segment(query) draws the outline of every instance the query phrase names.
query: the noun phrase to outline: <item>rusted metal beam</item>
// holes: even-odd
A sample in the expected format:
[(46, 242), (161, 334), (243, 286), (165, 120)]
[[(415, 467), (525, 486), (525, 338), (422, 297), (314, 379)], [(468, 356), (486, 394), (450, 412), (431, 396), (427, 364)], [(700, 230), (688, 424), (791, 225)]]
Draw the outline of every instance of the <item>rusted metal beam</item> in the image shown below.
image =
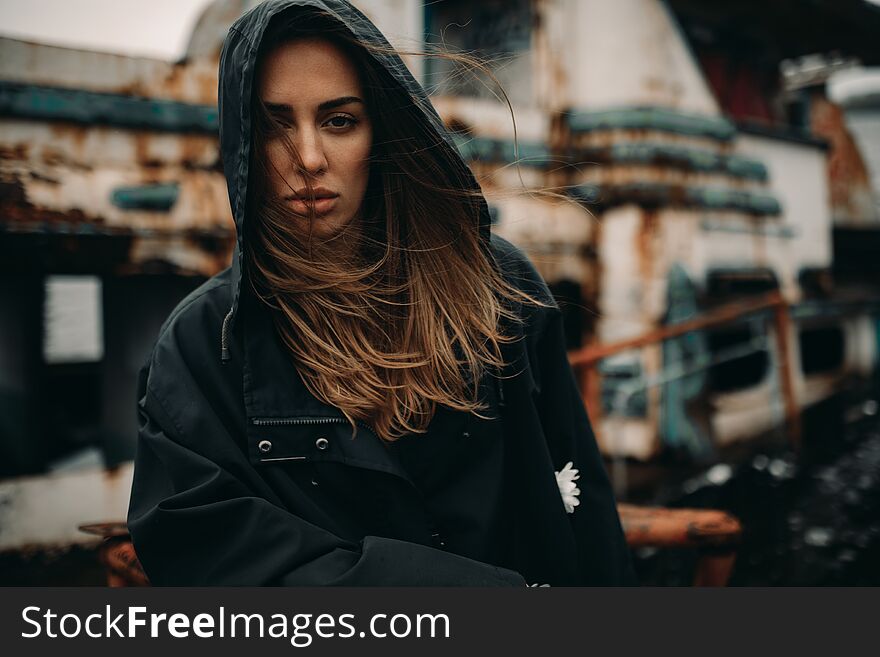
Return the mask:
[(569, 361), (573, 367), (591, 366), (600, 360), (628, 350), (642, 347), (686, 334), (693, 331), (702, 330), (726, 324), (747, 315), (774, 309), (786, 303), (780, 292), (774, 291), (752, 299), (730, 303), (690, 320), (657, 328), (632, 338), (610, 343), (590, 345), (582, 349), (569, 353)]
[(620, 503), (618, 510), (629, 547), (659, 547), (732, 548), (739, 543), (742, 533), (742, 527), (739, 521), (731, 515), (719, 510), (693, 509), (674, 509), (658, 507), (646, 507)]
[(601, 423), (603, 415), (603, 411), (601, 397), (601, 377), (596, 367), (586, 367), (582, 369), (581, 382), (582, 388), (581, 392), (593, 427), (598, 427)]
[(98, 549), (98, 559), (107, 569), (107, 585), (111, 587), (150, 586), (150, 583), (137, 556), (125, 522), (112, 522), (94, 523), (79, 525), (78, 529), (82, 532), (103, 537), (104, 540)]
[(784, 407), (786, 431), (792, 448), (797, 450), (800, 446), (801, 430), (799, 408), (792, 367), (791, 342), (789, 338), (791, 319), (787, 303), (779, 291), (774, 291), (756, 298), (727, 304), (688, 321), (660, 327), (636, 337), (612, 343), (591, 345), (569, 354), (569, 361), (574, 368), (583, 368), (580, 377), (584, 401), (591, 415), (595, 415), (594, 423), (598, 422), (599, 412), (598, 407), (599, 393), (599, 383), (596, 379), (595, 366), (598, 361), (628, 350), (640, 348), (682, 335), (689, 332), (706, 329), (726, 324), (748, 315), (769, 310), (773, 312), (778, 355), (777, 368)]
[(127, 586), (149, 586), (150, 582), (145, 573), (135, 552), (134, 547), (130, 539), (117, 537), (106, 540), (99, 549), (99, 559), (106, 566), (108, 573), (108, 586), (114, 587)]
[(789, 330), (791, 323), (787, 304), (781, 303), (774, 307), (774, 323), (777, 345), (777, 369), (784, 403), (786, 426), (789, 442), (794, 449), (798, 449), (800, 445), (801, 431), (799, 410), (796, 395), (792, 369), (791, 341), (789, 339)]
[(710, 552), (703, 554), (697, 562), (693, 582), (693, 587), (719, 587), (726, 586), (736, 561), (736, 552), (728, 551), (715, 554)]
[(724, 511), (709, 509), (675, 509), (618, 504), (618, 511), (628, 544), (631, 548), (644, 547), (671, 548), (697, 548), (700, 554), (694, 574), (693, 586), (726, 586), (732, 572), (742, 535), (742, 527), (738, 519)]

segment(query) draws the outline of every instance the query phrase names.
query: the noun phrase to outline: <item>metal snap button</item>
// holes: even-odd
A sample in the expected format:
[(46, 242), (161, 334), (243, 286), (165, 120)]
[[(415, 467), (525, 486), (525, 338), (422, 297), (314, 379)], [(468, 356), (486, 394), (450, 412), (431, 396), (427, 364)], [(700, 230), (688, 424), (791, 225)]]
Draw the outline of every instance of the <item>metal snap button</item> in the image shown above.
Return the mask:
[(267, 440), (263, 440), (258, 443), (258, 448), (261, 452), (265, 453), (269, 452), (272, 448), (272, 443)]
[(319, 437), (316, 441), (316, 447), (321, 450), (325, 450), (329, 445), (329, 441), (324, 437)]

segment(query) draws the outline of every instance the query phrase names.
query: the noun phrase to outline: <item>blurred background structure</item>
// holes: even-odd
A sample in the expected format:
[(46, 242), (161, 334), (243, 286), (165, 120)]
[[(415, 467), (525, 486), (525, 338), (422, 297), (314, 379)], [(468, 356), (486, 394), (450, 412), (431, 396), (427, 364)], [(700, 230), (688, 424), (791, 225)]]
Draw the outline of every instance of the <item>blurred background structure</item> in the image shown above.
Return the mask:
[[(474, 52), (487, 59), (514, 107), (515, 126), (497, 88), (434, 58), (406, 57), (477, 174), (492, 209), (496, 231), (527, 251), (563, 306), (572, 361), (620, 499), (725, 507), (743, 517), (747, 535), (733, 583), (880, 583), (880, 448), (876, 398), (880, 337), (880, 72), (880, 7), (864, 0), (779, 1), (609, 0), (355, 0), (396, 46), (420, 51), (427, 43)], [(173, 61), (0, 37), (0, 525), (0, 582), (87, 581), (93, 538), (76, 530), (79, 523), (124, 519), (136, 436), (135, 379), (162, 322), (180, 298), (229, 262), (234, 234), (217, 144), (217, 62), (227, 28), (253, 1), (207, 0), (197, 4), (185, 52)], [(638, 555), (643, 581), (674, 584), (684, 556), (662, 557), (647, 549)], [(81, 576), (54, 565), (83, 563)], [(532, 192), (552, 188), (569, 200)]]

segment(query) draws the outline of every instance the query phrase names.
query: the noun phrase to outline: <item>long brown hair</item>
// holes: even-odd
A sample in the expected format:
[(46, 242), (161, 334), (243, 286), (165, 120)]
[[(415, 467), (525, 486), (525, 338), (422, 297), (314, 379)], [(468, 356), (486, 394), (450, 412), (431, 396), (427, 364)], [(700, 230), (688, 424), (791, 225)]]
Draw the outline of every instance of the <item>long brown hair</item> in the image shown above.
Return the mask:
[[(356, 430), (356, 422), (368, 424), (383, 440), (392, 441), (408, 433), (424, 433), (438, 405), (480, 415), (487, 407), (479, 397), (479, 382), (486, 372), (498, 375), (504, 366), (501, 346), (514, 340), (504, 326), (521, 320), (515, 309), (521, 303), (545, 305), (507, 282), (491, 261), (486, 242), (480, 237), (481, 192), (474, 189), (465, 166), (428, 124), (410, 96), (370, 54), (390, 52), (381, 46), (357, 42), (345, 27), (328, 15), (314, 9), (297, 11), (297, 18), (267, 35), (261, 48), (263, 54), (283, 41), (317, 34), (341, 47), (358, 69), (373, 130), (369, 180), (359, 216), (331, 240), (314, 239), (284, 204), (268, 195), (269, 164), (264, 151), (268, 136), (283, 133), (256, 93), (252, 105), (254, 150), (245, 247), (249, 280), (258, 297), (272, 308), (276, 328), (310, 393), (341, 410)], [(447, 53), (442, 55), (492, 74), (471, 56)], [(302, 173), (302, 161), (288, 137), (285, 146)]]

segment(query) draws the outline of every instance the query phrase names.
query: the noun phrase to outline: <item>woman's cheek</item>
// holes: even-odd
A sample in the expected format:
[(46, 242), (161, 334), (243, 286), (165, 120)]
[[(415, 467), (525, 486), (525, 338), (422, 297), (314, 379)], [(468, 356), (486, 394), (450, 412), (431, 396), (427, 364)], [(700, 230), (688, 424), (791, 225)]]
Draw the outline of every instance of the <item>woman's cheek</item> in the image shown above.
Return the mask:
[(269, 174), (272, 180), (277, 180), (283, 176), (289, 168), (289, 164), (291, 160), (291, 156), (282, 140), (275, 138), (268, 141), (266, 145), (266, 156), (269, 167)]
[(372, 140), (369, 134), (368, 134), (365, 139), (360, 140), (356, 152), (357, 154), (358, 170), (362, 176), (366, 176), (368, 174), (370, 166), (370, 156), (372, 149)]

